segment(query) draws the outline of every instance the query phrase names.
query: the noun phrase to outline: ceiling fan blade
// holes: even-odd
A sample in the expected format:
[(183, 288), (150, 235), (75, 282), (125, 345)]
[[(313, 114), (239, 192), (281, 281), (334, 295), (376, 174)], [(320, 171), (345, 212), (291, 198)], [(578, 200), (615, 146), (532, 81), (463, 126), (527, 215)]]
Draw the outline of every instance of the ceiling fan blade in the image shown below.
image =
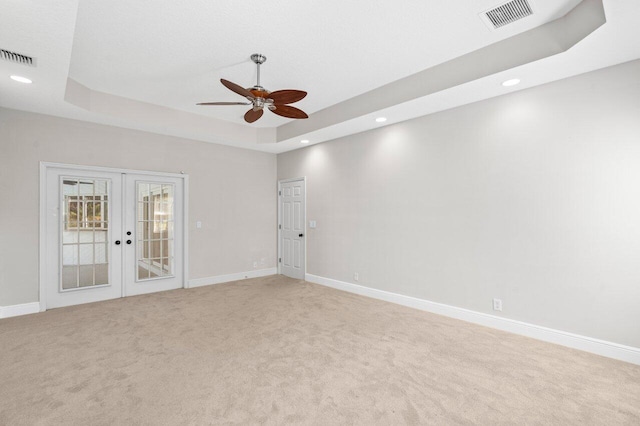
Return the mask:
[(267, 97), (274, 100), (274, 104), (288, 104), (297, 102), (304, 98), (307, 94), (307, 92), (299, 90), (280, 90), (272, 92)]
[(249, 102), (206, 102), (202, 103), (198, 103), (195, 105), (251, 105), (251, 103)]
[(253, 94), (251, 92), (235, 83), (229, 81), (224, 79), (220, 79), (221, 83), (226, 87), (231, 90), (241, 95), (242, 96), (247, 97), (251, 99), (255, 98)]
[(269, 109), (273, 112), (278, 115), (289, 118), (302, 119), (308, 118), (308, 115), (303, 111), (297, 108), (287, 105), (274, 105), (274, 107)]
[(246, 122), (251, 123), (252, 123), (258, 120), (263, 114), (263, 109), (254, 110), (253, 108), (252, 108), (245, 113), (244, 118)]

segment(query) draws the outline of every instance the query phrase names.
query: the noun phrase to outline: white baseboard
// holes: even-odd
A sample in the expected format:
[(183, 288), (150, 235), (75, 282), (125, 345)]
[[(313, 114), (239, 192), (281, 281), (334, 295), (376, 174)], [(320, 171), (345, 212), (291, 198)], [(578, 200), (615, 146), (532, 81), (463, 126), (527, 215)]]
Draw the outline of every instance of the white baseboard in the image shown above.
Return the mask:
[(7, 306), (0, 306), (0, 319), (5, 318), (36, 313), (40, 312), (40, 302), (33, 302), (29, 303)]
[(313, 275), (306, 274), (306, 281), (349, 292), (449, 317), (493, 328), (584, 351), (611, 358), (635, 364), (640, 365), (640, 348), (632, 347), (550, 328), (492, 315), (444, 304), (381, 290)]
[[(277, 267), (264, 269), (218, 276), (189, 280), (187, 284), (187, 288), (191, 288), (240, 280), (248, 278), (254, 278), (268, 276), (277, 274)], [(41, 311), (40, 301), (22, 304), (9, 306), (0, 306), (0, 319), (5, 318), (36, 313)]]
[(237, 273), (217, 276), (188, 280), (188, 288), (191, 288), (209, 285), (218, 284), (250, 278), (254, 278), (268, 276), (277, 274), (277, 269), (276, 267), (270, 268)]

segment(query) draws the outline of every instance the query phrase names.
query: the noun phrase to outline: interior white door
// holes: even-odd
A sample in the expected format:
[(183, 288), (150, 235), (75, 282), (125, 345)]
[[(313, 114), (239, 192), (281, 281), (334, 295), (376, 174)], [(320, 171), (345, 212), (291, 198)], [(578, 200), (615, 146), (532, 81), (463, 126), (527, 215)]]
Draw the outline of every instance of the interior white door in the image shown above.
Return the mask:
[(304, 279), (305, 275), (305, 243), (304, 245), (306, 216), (305, 205), (305, 180), (299, 180), (280, 182), (279, 198), (280, 202), (280, 273), (293, 278)]
[(125, 217), (124, 253), (125, 259), (125, 282), (124, 291), (127, 296), (174, 289), (183, 287), (183, 193), (183, 180), (179, 178), (158, 176), (127, 174), (125, 184), (125, 198), (134, 201), (127, 207)]
[(122, 245), (120, 239), (122, 224), (122, 177), (121, 173), (80, 171), (68, 169), (47, 168), (46, 181), (46, 190), (45, 245), (46, 253), (45, 286), (47, 307), (52, 308), (99, 301), (121, 297), (122, 293)]
[(59, 167), (46, 167), (44, 223), (44, 245), (45, 251), (43, 288), (47, 309), (93, 302), (184, 287), (184, 182), (182, 178), (163, 175), (127, 173), (112, 171)]

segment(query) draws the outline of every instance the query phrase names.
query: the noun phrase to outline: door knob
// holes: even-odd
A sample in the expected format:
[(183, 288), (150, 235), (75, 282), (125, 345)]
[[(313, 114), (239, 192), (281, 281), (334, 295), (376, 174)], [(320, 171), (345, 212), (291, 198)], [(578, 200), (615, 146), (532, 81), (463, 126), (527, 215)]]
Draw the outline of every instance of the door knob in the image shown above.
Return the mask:
[(299, 233), (299, 237), (303, 237), (305, 235), (301, 233), (300, 235)]
[(131, 231), (127, 231), (126, 235), (130, 236), (131, 235)]
[(131, 244), (133, 242), (131, 240), (127, 240), (126, 242), (127, 244)]
[(121, 241), (120, 240), (116, 240), (115, 243), (116, 245), (120, 245), (121, 243)]

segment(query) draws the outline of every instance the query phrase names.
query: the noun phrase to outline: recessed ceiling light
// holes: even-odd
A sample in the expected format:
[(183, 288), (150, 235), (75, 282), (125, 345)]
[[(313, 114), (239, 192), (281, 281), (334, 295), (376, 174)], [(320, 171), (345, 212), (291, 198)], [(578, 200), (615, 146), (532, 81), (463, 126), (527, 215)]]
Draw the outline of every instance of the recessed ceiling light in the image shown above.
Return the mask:
[(504, 86), (509, 87), (507, 86), (512, 86), (516, 85), (520, 83), (520, 79), (512, 79), (505, 81), (501, 84)]
[(387, 118), (385, 117), (379, 117), (375, 119), (376, 122), (381, 123), (387, 121)]
[(303, 139), (305, 140), (301, 140), (300, 143), (304, 144), (308, 144), (309, 142), (309, 140)]
[(22, 83), (29, 84), (33, 83), (31, 82), (33, 81), (25, 77), (15, 75), (11, 75), (10, 78), (13, 80)]

